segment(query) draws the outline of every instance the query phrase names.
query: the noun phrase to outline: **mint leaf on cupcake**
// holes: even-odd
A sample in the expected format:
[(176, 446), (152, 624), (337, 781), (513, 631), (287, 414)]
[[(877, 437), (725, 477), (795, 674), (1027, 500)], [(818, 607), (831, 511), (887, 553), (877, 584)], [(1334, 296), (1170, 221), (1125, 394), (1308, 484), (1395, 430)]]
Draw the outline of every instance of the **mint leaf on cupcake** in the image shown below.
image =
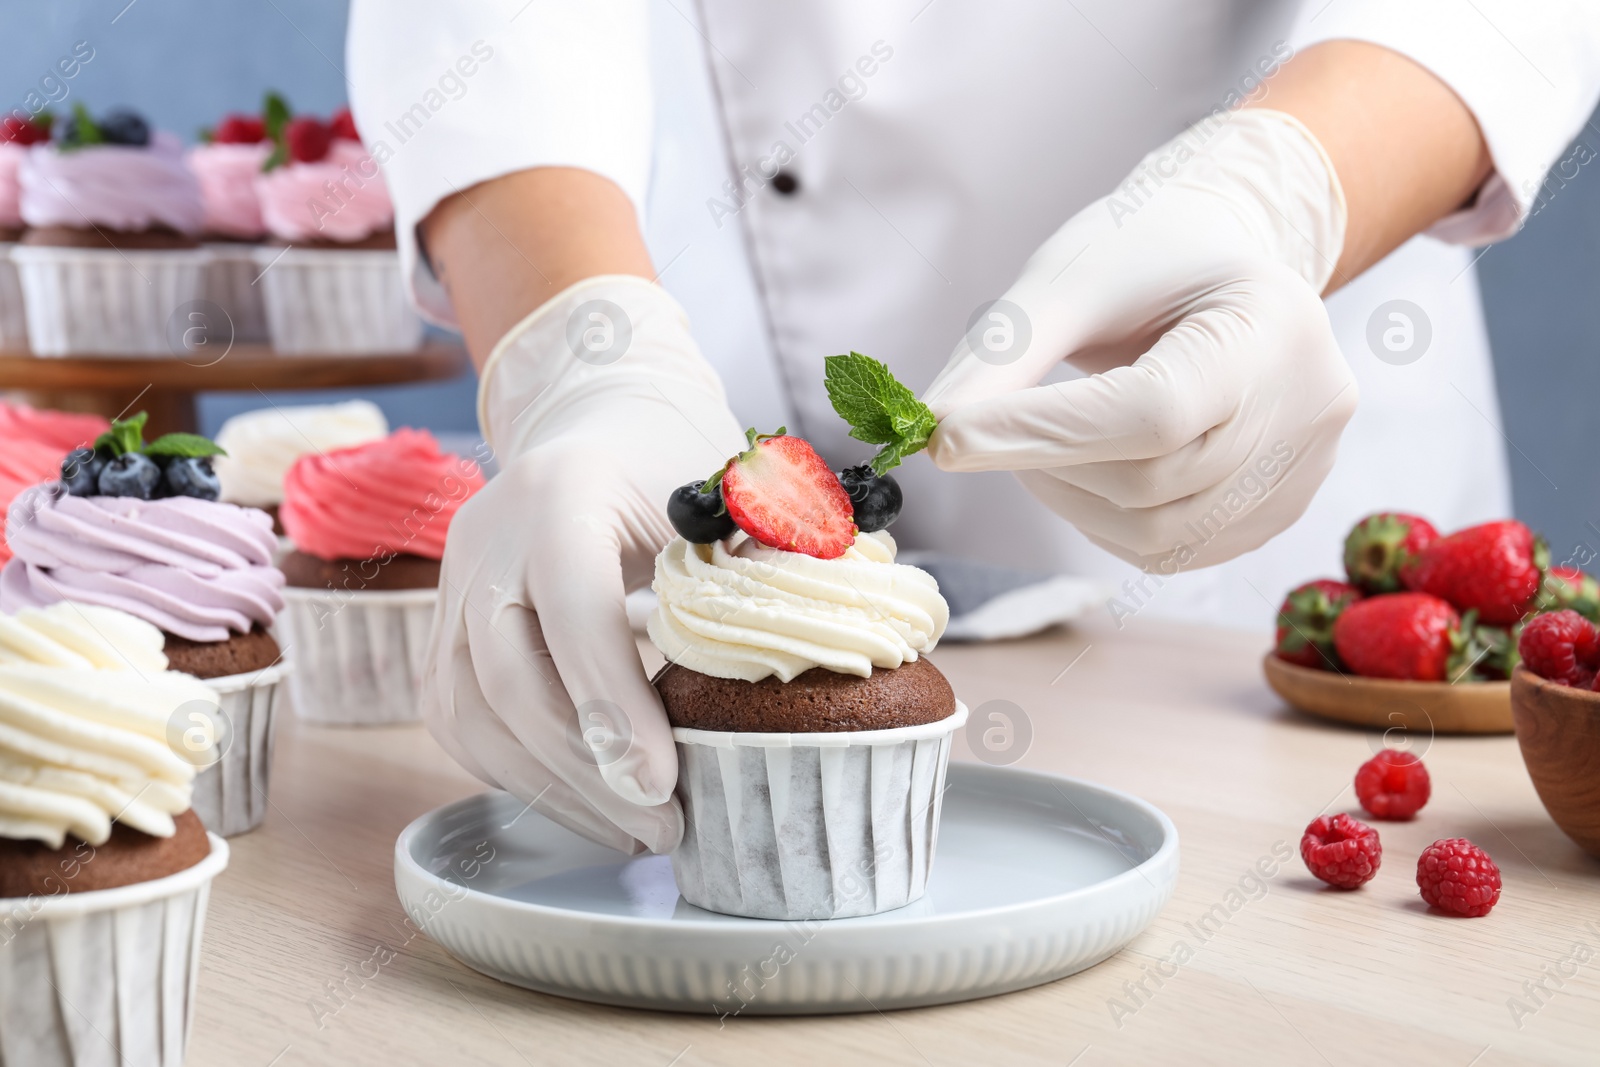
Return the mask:
[(114, 421), (108, 431), (100, 435), (93, 444), (95, 450), (106, 450), (113, 456), (119, 456), (127, 453), (140, 451), (143, 446), (143, 430), (148, 418), (147, 412), (142, 411), (127, 419)]
[(201, 458), (227, 454), (225, 450), (206, 437), (191, 433), (175, 432), (162, 435), (144, 447), (144, 454), (151, 456), (163, 456), (187, 458)]
[(828, 357), (825, 361), (825, 387), (835, 412), (850, 425), (850, 436), (858, 440), (883, 446), (871, 461), (872, 471), (880, 476), (899, 464), (906, 457), (925, 448), (937, 422), (933, 413), (911, 390), (896, 380), (884, 363), (853, 351), (848, 354)]

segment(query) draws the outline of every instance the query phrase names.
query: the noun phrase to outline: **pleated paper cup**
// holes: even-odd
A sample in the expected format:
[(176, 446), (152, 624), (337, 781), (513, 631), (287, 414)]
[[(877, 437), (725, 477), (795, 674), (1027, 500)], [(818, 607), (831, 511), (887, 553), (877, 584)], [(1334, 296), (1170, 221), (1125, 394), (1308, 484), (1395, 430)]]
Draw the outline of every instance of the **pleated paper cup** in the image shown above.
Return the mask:
[(269, 807), (270, 777), (278, 711), (287, 690), (286, 681), (291, 672), (289, 663), (279, 662), (264, 670), (203, 680), (218, 694), (219, 707), (229, 726), (228, 746), (220, 760), (199, 772), (194, 781), (192, 807), (208, 830), (229, 838), (257, 828), (263, 821)]
[(282, 249), (263, 247), (253, 253), (261, 275), (257, 285), (262, 288), (271, 343), (277, 350), (292, 353), (328, 353), (351, 354), (408, 351), (421, 345), (424, 325), (407, 300), (396, 250)]
[(0, 242), (0, 350), (22, 350), (28, 347), (25, 306), (19, 277), (16, 266), (11, 259), (11, 252), (16, 246), (10, 242)]
[(924, 895), (935, 852), (942, 795), (953, 735), (967, 721), (967, 708), (958, 701), (955, 713), (935, 723), (873, 731), (804, 733), (723, 732), (674, 727), (680, 768), (677, 793), (683, 808), (686, 832), (671, 860), (680, 894), (691, 904), (717, 913), (781, 920), (824, 919), (874, 914), (906, 906)]
[(204, 297), (205, 267), (211, 255), (205, 250), (119, 250), (16, 245), (10, 255), (19, 275), (26, 311), (29, 345), (36, 356), (56, 356), (85, 354), (137, 356), (161, 355), (179, 357), (169, 341), (169, 323), (176, 312)]
[(429, 642), (438, 593), (437, 588), (387, 591), (341, 591), (289, 587), (283, 590), (286, 606), (279, 618), (285, 654), (295, 664), (288, 683), (295, 712), (302, 720), (329, 725), (382, 725), (421, 722), (419, 694), (430, 646)]
[(228, 844), (213, 833), (210, 854), (196, 866), (161, 879), (118, 888), (45, 897), (0, 899), (0, 1064), (22, 1067), (182, 1067), (193, 1017), (204, 922), (211, 882), (228, 865)]
[(265, 343), (269, 337), (262, 285), (256, 282), (262, 268), (257, 264), (254, 254), (259, 246), (241, 243), (215, 242), (204, 245), (211, 257), (205, 273), (205, 298), (223, 309), (231, 321), (233, 341), (244, 343)]

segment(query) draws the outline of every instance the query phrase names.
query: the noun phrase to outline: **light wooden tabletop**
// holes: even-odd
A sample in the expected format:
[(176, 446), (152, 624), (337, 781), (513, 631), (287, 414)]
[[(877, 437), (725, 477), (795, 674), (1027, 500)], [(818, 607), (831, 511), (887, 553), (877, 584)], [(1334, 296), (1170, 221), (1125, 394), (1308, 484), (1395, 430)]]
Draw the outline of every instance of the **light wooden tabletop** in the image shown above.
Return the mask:
[[(1560, 834), (1539, 805), (1512, 737), (1434, 738), (1426, 752), (1435, 796), (1413, 824), (1380, 824), (1385, 858), (1376, 880), (1353, 894), (1324, 889), (1298, 861), (1298, 837), (1319, 811), (1358, 811), (1350, 784), (1356, 767), (1371, 755), (1378, 735), (1320, 723), (1284, 709), (1260, 680), (1261, 637), (1132, 618), (1120, 632), (1107, 620), (1004, 645), (942, 647), (934, 657), (969, 706), (1003, 698), (1024, 709), (1034, 736), (1019, 765), (1082, 777), (1138, 794), (1166, 810), (1182, 835), (1182, 874), (1174, 900), (1132, 947), (1091, 970), (1050, 985), (979, 1002), (910, 1011), (803, 1019), (713, 1018), (615, 1009), (531, 993), (475, 974), (422, 935), (409, 941), (392, 883), (392, 845), (405, 824), (431, 808), (481, 790), (419, 727), (345, 731), (285, 723), (280, 733), (271, 812), (263, 829), (233, 841), (233, 864), (214, 886), (190, 1065), (232, 1067), (436, 1064), (774, 1065), (787, 1063), (962, 1064), (1416, 1064), (1600, 1063), (1600, 867)], [(1415, 857), (1433, 839), (1466, 835), (1485, 848), (1503, 869), (1504, 898), (1488, 918), (1461, 921), (1427, 913), (1414, 884)]]

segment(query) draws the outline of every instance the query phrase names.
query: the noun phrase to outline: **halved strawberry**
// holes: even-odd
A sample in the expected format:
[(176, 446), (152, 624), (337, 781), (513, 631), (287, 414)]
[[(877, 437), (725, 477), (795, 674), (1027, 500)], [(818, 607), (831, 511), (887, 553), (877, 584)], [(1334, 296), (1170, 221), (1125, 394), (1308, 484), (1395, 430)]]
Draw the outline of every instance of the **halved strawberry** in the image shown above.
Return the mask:
[(739, 527), (762, 544), (823, 559), (839, 558), (853, 543), (857, 532), (850, 500), (835, 473), (805, 440), (783, 434), (761, 435), (748, 429), (749, 449), (730, 459), (721, 474), (720, 485), (728, 513)]

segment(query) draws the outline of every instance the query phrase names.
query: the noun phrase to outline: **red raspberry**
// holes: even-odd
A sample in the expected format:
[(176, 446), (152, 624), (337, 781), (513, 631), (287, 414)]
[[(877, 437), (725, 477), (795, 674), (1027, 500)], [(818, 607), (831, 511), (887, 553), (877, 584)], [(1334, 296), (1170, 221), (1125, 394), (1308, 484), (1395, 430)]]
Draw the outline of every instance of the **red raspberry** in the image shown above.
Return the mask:
[(0, 123), (0, 143), (10, 142), (25, 146), (49, 140), (50, 123), (47, 117), (43, 121), (30, 119), (14, 113), (6, 116)]
[(348, 140), (359, 142), (361, 139), (350, 109), (342, 108), (331, 116), (329, 126), (333, 137)]
[(229, 114), (218, 124), (213, 132), (212, 139), (214, 143), (222, 144), (229, 143), (252, 144), (262, 142), (266, 136), (264, 121), (256, 116), (240, 114)]
[(1488, 914), (1500, 897), (1502, 883), (1499, 868), (1484, 851), (1465, 838), (1438, 840), (1424, 850), (1417, 864), (1417, 883), (1424, 901), (1433, 907), (1459, 916), (1480, 917)]
[(1301, 842), (1301, 855), (1311, 873), (1319, 879), (1340, 888), (1355, 889), (1373, 878), (1381, 863), (1382, 848), (1377, 830), (1345, 814), (1318, 817), (1307, 828)]
[(1600, 630), (1574, 610), (1566, 609), (1536, 616), (1524, 625), (1519, 639), (1518, 650), (1522, 660), (1534, 673), (1547, 680), (1569, 685), (1587, 688), (1595, 677), (1596, 668), (1600, 666)]
[(1363, 808), (1375, 818), (1387, 820), (1409, 820), (1425, 805), (1431, 795), (1431, 779), (1421, 760), (1412, 753), (1386, 749), (1359, 767), (1354, 780), (1355, 791)]
[(330, 128), (315, 118), (301, 117), (290, 120), (285, 127), (284, 132), (289, 158), (299, 163), (315, 163), (326, 157), (331, 146), (332, 136)]

